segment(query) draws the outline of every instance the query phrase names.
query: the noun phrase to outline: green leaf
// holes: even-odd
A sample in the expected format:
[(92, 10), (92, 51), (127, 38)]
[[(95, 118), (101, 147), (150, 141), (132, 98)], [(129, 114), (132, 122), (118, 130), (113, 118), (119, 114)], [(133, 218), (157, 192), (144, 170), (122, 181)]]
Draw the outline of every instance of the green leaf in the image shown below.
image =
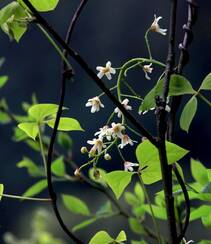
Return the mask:
[(12, 121), (11, 120), (11, 119), (7, 113), (0, 111), (0, 123), (2, 124), (6, 124)]
[(29, 110), (28, 111), (29, 115), (35, 119), (39, 122), (43, 122), (44, 119), (50, 116), (54, 116), (57, 113), (58, 109), (58, 105), (54, 104), (37, 104), (32, 106), (31, 106)]
[(20, 4), (16, 2), (12, 2), (0, 10), (0, 25), (2, 29), (10, 38), (10, 39), (14, 39), (18, 42), (25, 32), (26, 32), (27, 28), (27, 23), (23, 21), (25, 20), (23, 19), (27, 17), (27, 14), (25, 10)]
[(60, 146), (61, 146), (67, 150), (68, 150), (72, 149), (73, 145), (73, 142), (71, 138), (67, 133), (63, 132), (59, 132), (58, 135), (57, 139)]
[(60, 0), (44, 0), (46, 1), (40, 0), (30, 0), (31, 3), (36, 9), (37, 10), (41, 12), (45, 12), (54, 10), (56, 7), (59, 1)]
[(0, 200), (1, 202), (3, 195), (2, 197), (4, 190), (4, 185), (2, 184), (0, 184)]
[(202, 240), (197, 244), (211, 244), (211, 240)]
[(181, 129), (182, 129), (188, 133), (189, 129), (189, 128), (194, 117), (196, 113), (197, 109), (197, 99), (194, 95), (187, 103), (184, 108), (181, 115), (180, 120), (180, 125)]
[(137, 241), (132, 240), (131, 243), (132, 244), (147, 244), (147, 242), (145, 240)]
[(139, 200), (135, 195), (130, 192), (125, 192), (124, 196), (125, 200), (129, 205), (134, 206), (138, 206), (140, 204)]
[(191, 160), (191, 172), (194, 179), (202, 185), (204, 185), (208, 183), (209, 181), (207, 170), (200, 161), (192, 159)]
[(208, 228), (211, 228), (211, 214), (208, 214), (208, 215), (201, 218), (203, 225)]
[(28, 174), (34, 177), (41, 176), (43, 176), (43, 173), (38, 167), (31, 159), (27, 157), (23, 157), (23, 159), (21, 161), (17, 163), (17, 167), (20, 168), (26, 168), (28, 172)]
[(140, 223), (136, 218), (129, 218), (129, 224), (130, 228), (134, 233), (139, 234), (144, 234), (145, 232), (143, 227)]
[(199, 89), (200, 90), (211, 90), (211, 73), (209, 73), (205, 78), (202, 83)]
[(37, 123), (31, 122), (27, 123), (26, 121), (26, 123), (22, 123), (18, 124), (18, 128), (19, 128), (23, 131), (30, 137), (34, 140), (35, 140), (36, 136), (37, 136), (39, 128), (38, 127)]
[(113, 243), (114, 239), (112, 238), (111, 237), (106, 231), (100, 231), (96, 233), (89, 242), (89, 244), (109, 244)]
[(23, 195), (25, 197), (31, 197), (36, 195), (43, 191), (47, 186), (47, 182), (45, 178), (44, 180), (41, 180), (36, 183), (29, 188), (27, 190)]
[[(151, 184), (161, 180), (162, 176), (161, 175), (160, 163), (158, 149), (148, 140), (146, 140), (139, 144), (136, 150), (136, 156), (141, 168), (145, 168), (141, 171), (141, 176), (145, 184)], [(179, 160), (187, 154), (188, 152), (187, 150), (182, 148), (177, 145), (170, 142), (166, 141), (166, 148), (168, 163), (171, 164)]]
[[(166, 220), (167, 218), (166, 212), (166, 208), (164, 207), (153, 205), (152, 204), (152, 208), (154, 213), (155, 218), (161, 219), (162, 220)], [(148, 214), (152, 215), (150, 208), (151, 207), (147, 204), (143, 206), (145, 207), (144, 208)]]
[(51, 167), (52, 171), (55, 175), (60, 177), (64, 176), (65, 172), (65, 166), (63, 156), (58, 157), (56, 160), (55, 159), (52, 163)]
[(168, 96), (177, 96), (187, 94), (195, 94), (196, 92), (192, 87), (191, 83), (184, 77), (180, 75), (174, 74), (171, 76), (169, 88), (169, 92)]
[(206, 193), (210, 194), (211, 192), (211, 182), (208, 182), (206, 185), (205, 184), (201, 190), (201, 193)]
[(97, 216), (99, 216), (107, 214), (112, 213), (112, 206), (110, 201), (106, 201), (105, 204), (101, 205), (99, 209), (96, 213)]
[(1, 88), (5, 85), (8, 80), (8, 76), (1, 76), (0, 79), (0, 88)]
[(211, 206), (209, 205), (203, 205), (199, 207), (198, 208), (191, 211), (190, 217), (190, 221), (192, 221), (198, 219), (202, 217), (207, 216), (210, 214), (211, 210)]
[(126, 235), (124, 231), (121, 231), (118, 235), (115, 240), (117, 242), (122, 242), (127, 240), (127, 239)]
[(121, 171), (114, 171), (110, 173), (108, 173), (105, 175), (103, 177), (114, 193), (117, 199), (119, 199), (122, 194), (124, 190), (128, 185), (131, 181), (131, 178), (133, 174), (131, 172)]
[(69, 195), (62, 195), (62, 199), (65, 206), (69, 211), (75, 213), (75, 214), (79, 214), (83, 215), (88, 216), (91, 214), (90, 211), (87, 206), (85, 202), (84, 202), (80, 199), (76, 197)]
[(134, 192), (139, 200), (140, 204), (144, 204), (145, 200), (145, 197), (144, 192), (140, 184), (138, 183), (136, 183), (134, 188)]
[(97, 218), (92, 218), (87, 220), (86, 220), (76, 225), (72, 228), (72, 231), (75, 232), (88, 226), (97, 221)]
[[(81, 127), (79, 122), (75, 119), (71, 118), (63, 117), (60, 119), (59, 127), (58, 125), (58, 130), (63, 131), (84, 131)], [(55, 120), (56, 119), (52, 119), (45, 122), (52, 128), (54, 128)]]
[[(139, 162), (141, 167), (149, 166), (151, 164), (155, 164), (159, 162), (159, 156), (158, 149), (148, 140), (144, 140), (143, 142), (139, 144), (136, 150), (136, 156)], [(166, 150), (168, 162), (168, 164), (172, 164), (172, 163), (176, 162), (185, 156), (189, 151), (173, 143), (166, 141)]]
[[(192, 87), (189, 81), (184, 77), (183, 76), (174, 74), (174, 75), (171, 76), (169, 88), (169, 92), (168, 96), (175, 96), (187, 94), (194, 94), (196, 93), (194, 89)], [(139, 108), (139, 112), (142, 112), (147, 111), (156, 106), (155, 101), (155, 97), (161, 95), (163, 90), (163, 79), (162, 79), (158, 81), (158, 82), (155, 86), (145, 97), (140, 107)]]

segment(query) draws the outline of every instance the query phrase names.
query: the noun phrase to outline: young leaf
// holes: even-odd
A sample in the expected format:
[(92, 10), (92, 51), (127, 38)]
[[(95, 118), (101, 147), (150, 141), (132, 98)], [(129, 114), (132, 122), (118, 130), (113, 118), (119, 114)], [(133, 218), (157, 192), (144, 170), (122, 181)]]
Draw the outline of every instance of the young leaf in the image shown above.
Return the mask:
[(109, 244), (114, 242), (114, 239), (112, 238), (111, 237), (106, 231), (100, 231), (96, 233), (89, 242), (89, 244)]
[(62, 199), (65, 206), (69, 211), (75, 213), (75, 214), (79, 214), (83, 215), (88, 216), (91, 214), (90, 211), (87, 206), (85, 202), (84, 202), (78, 198), (70, 195), (62, 195)]
[(27, 123), (22, 123), (18, 124), (18, 127), (23, 131), (30, 137), (31, 137), (34, 141), (38, 133), (38, 127), (37, 123), (33, 122), (25, 122)]
[[(157, 218), (162, 220), (166, 220), (167, 219), (166, 212), (166, 208), (164, 207), (153, 205), (152, 204), (152, 208), (156, 219)], [(151, 211), (149, 206), (147, 203), (145, 206), (144, 204), (144, 209), (145, 209), (147, 213), (151, 215)]]
[(1, 88), (5, 85), (8, 80), (8, 76), (1, 76), (0, 79), (0, 88)]
[(0, 201), (1, 201), (4, 190), (4, 185), (2, 184), (0, 184)]
[(43, 173), (38, 167), (31, 159), (27, 157), (23, 157), (23, 159), (21, 161), (17, 163), (17, 167), (20, 168), (26, 168), (28, 172), (28, 174), (34, 177), (41, 176), (43, 176)]
[(51, 116), (56, 114), (58, 110), (58, 105), (54, 104), (38, 104), (31, 106), (29, 110), (28, 111), (29, 115), (35, 119), (37, 120), (35, 121), (42, 122), (46, 117)]
[(207, 170), (200, 161), (199, 161), (192, 159), (191, 160), (191, 172), (194, 179), (202, 185), (204, 185), (208, 183), (209, 181)]
[(202, 83), (199, 90), (211, 90), (211, 73), (209, 73), (205, 78)]
[(89, 219), (82, 222), (76, 225), (72, 228), (72, 231), (75, 232), (79, 230), (88, 226), (97, 221), (97, 218), (94, 217), (94, 218)]
[(38, 194), (42, 191), (47, 187), (47, 182), (44, 178), (44, 180), (41, 180), (36, 183), (29, 188), (27, 190), (23, 195), (25, 197), (32, 197)]
[(64, 176), (65, 172), (65, 166), (63, 158), (63, 156), (60, 156), (60, 157), (53, 161), (51, 167), (52, 171), (55, 175), (60, 177)]
[[(79, 122), (76, 119), (63, 117), (60, 120), (59, 127), (58, 125), (58, 130), (63, 131), (84, 131), (81, 127)], [(45, 122), (52, 128), (54, 128), (55, 120), (56, 119), (52, 119)]]
[(116, 238), (115, 241), (119, 243), (126, 241), (127, 239), (126, 235), (124, 231), (121, 231)]
[(129, 205), (134, 206), (138, 206), (140, 204), (139, 200), (135, 195), (130, 192), (125, 192), (124, 196), (125, 200)]
[(131, 172), (121, 171), (114, 171), (110, 173), (108, 173), (105, 175), (103, 177), (114, 193), (117, 199), (119, 199), (123, 192), (126, 187), (127, 187), (131, 180), (132, 174)]
[(182, 129), (188, 133), (190, 125), (196, 113), (197, 109), (197, 99), (194, 95), (187, 103), (184, 108), (181, 115), (180, 120), (180, 125), (181, 129)]

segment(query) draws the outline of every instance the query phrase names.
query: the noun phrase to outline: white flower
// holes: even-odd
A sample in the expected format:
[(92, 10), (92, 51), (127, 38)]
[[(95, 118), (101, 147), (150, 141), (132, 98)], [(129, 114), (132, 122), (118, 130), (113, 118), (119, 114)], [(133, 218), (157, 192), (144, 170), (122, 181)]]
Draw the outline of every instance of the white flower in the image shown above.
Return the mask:
[(162, 17), (161, 16), (157, 17), (156, 16), (155, 14), (154, 16), (154, 20), (150, 28), (151, 31), (157, 32), (163, 35), (166, 35), (167, 29), (164, 29), (160, 28), (159, 24), (158, 23), (161, 18), (162, 20)]
[(101, 153), (102, 149), (106, 147), (106, 144), (105, 146), (102, 140), (98, 138), (99, 139), (94, 138), (93, 140), (88, 140), (87, 143), (91, 145), (93, 145), (93, 146), (90, 151), (90, 155), (92, 156), (96, 154), (96, 151), (99, 153), (97, 154)]
[(112, 79), (111, 74), (115, 74), (116, 72), (116, 70), (115, 69), (111, 67), (111, 63), (109, 60), (106, 64), (106, 67), (98, 66), (96, 68), (97, 72), (98, 71), (100, 72), (96, 75), (101, 79), (105, 74), (106, 76), (110, 81)]
[(111, 125), (112, 127), (112, 134), (113, 138), (117, 136), (117, 137), (121, 139), (123, 136), (122, 131), (126, 129), (125, 128), (122, 124), (118, 123), (117, 124), (113, 122)]
[(124, 164), (124, 170), (127, 171), (133, 172), (134, 171), (133, 167), (138, 167), (139, 165), (140, 164), (129, 162), (130, 161), (125, 161)]
[(99, 138), (102, 139), (103, 139), (105, 136), (107, 140), (110, 141), (111, 139), (112, 133), (112, 129), (110, 128), (106, 125), (107, 126), (103, 126), (103, 127), (99, 129), (100, 130), (93, 135), (97, 136), (97, 134)]
[(121, 149), (125, 146), (129, 144), (132, 146), (134, 145), (134, 143), (129, 136), (125, 134), (125, 135), (122, 136), (121, 140), (121, 144), (119, 146)]
[(149, 72), (151, 74), (153, 70), (152, 66), (151, 68), (152, 63), (148, 65), (144, 65), (143, 68), (143, 70), (145, 74), (145, 78), (149, 80), (151, 80), (151, 79), (148, 74)]
[[(126, 110), (132, 110), (132, 107), (128, 105), (129, 101), (130, 100), (126, 98), (126, 99), (123, 100), (121, 104), (123, 105)], [(118, 107), (116, 107), (114, 111), (114, 112), (118, 114), (116, 115), (120, 118), (122, 114), (122, 113)]]
[(86, 102), (86, 107), (92, 106), (91, 107), (91, 113), (94, 113), (99, 111), (101, 106), (103, 109), (104, 107), (104, 106), (101, 102), (99, 98), (100, 97), (95, 96), (97, 97), (94, 97), (90, 99), (89, 98), (87, 104)]
[(186, 241), (186, 239), (184, 237), (183, 240), (184, 244), (188, 244), (193, 243), (195, 242), (192, 240)]

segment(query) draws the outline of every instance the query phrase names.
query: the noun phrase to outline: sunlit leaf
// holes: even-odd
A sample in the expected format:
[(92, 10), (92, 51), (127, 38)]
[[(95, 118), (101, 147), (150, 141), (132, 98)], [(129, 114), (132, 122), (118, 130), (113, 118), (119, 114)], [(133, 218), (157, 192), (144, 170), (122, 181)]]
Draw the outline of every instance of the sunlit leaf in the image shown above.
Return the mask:
[(118, 235), (115, 240), (117, 242), (123, 242), (127, 240), (127, 239), (126, 235), (124, 231), (121, 231)]
[[(75, 119), (72, 118), (62, 117), (60, 120), (58, 128), (58, 130), (65, 131), (84, 131), (81, 127), (79, 122)], [(54, 128), (55, 120), (56, 119), (52, 119), (45, 122), (52, 128)]]
[(115, 239), (111, 238), (111, 236), (105, 231), (100, 231), (96, 233), (92, 238), (89, 243), (90, 244), (109, 244), (115, 241), (113, 240)]
[(46, 117), (51, 116), (56, 114), (58, 110), (58, 105), (54, 104), (38, 104), (31, 106), (29, 110), (28, 111), (29, 115), (35, 119), (39, 122), (42, 122)]
[(114, 171), (112, 172), (107, 174), (103, 176), (103, 177), (114, 193), (117, 199), (119, 199), (123, 192), (126, 187), (127, 187), (131, 180), (131, 178), (133, 174), (131, 172), (121, 171)]
[(184, 108), (181, 115), (180, 120), (180, 125), (181, 129), (185, 130), (187, 133), (189, 130), (189, 128), (194, 117), (196, 113), (197, 109), (197, 99), (194, 95), (187, 103)]
[(0, 200), (1, 202), (3, 195), (2, 197), (4, 190), (4, 185), (2, 184), (0, 184)]
[(211, 213), (211, 206), (209, 205), (203, 205), (191, 211), (190, 217), (190, 221), (192, 221), (198, 219), (202, 217), (207, 216)]
[(26, 123), (28, 122), (24, 123), (22, 123), (18, 124), (18, 127), (23, 131), (30, 137), (34, 140), (35, 140), (36, 136), (37, 136), (39, 128), (38, 127), (37, 123), (31, 122)]
[(85, 202), (84, 202), (80, 199), (76, 197), (69, 195), (64, 195), (63, 193), (62, 198), (63, 202), (66, 208), (71, 212), (77, 214), (86, 215), (84, 216), (89, 216), (90, 214), (90, 209), (89, 211), (88, 207)]

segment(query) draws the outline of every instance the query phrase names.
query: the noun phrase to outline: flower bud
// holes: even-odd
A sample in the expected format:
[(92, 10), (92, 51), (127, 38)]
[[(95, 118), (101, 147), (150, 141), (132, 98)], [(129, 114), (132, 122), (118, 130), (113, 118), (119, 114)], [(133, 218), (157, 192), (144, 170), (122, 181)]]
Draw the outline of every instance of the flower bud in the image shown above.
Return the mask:
[(81, 147), (81, 150), (80, 150), (82, 154), (84, 154), (88, 152), (87, 147)]
[(104, 159), (108, 161), (112, 159), (110, 155), (107, 153), (104, 155)]
[(74, 171), (74, 175), (77, 177), (81, 177), (81, 174), (79, 168), (78, 168)]

